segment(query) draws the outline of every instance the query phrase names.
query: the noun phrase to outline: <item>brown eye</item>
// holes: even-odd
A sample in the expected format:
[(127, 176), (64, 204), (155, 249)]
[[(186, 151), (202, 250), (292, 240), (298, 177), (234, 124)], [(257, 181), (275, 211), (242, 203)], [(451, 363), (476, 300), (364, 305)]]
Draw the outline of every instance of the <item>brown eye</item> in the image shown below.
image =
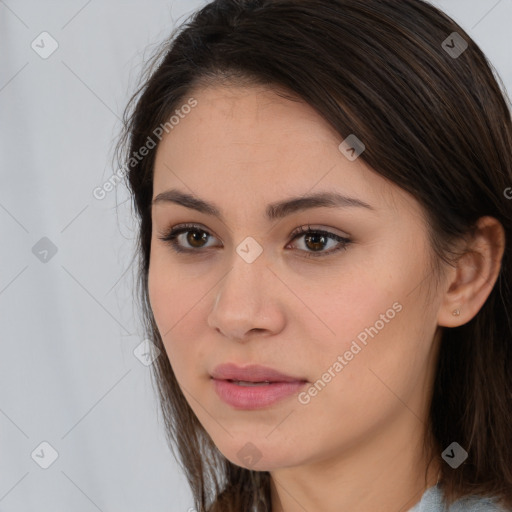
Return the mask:
[(202, 248), (203, 246), (202, 244), (207, 242), (208, 235), (206, 232), (198, 230), (188, 230), (186, 233), (186, 241), (190, 246), (198, 248)]
[(319, 234), (307, 234), (304, 238), (306, 246), (313, 251), (319, 251), (325, 248), (325, 246), (329, 239), (323, 235)]
[[(346, 249), (351, 242), (351, 240), (327, 231), (312, 228), (308, 224), (307, 228), (301, 227), (296, 230), (292, 233), (293, 241), (301, 237), (304, 241), (303, 245), (307, 248), (299, 251), (303, 253), (304, 257), (320, 257), (327, 256), (342, 249)], [(334, 242), (334, 247), (327, 251), (323, 250), (329, 242)]]
[(163, 241), (169, 243), (175, 251), (182, 252), (199, 253), (203, 249), (208, 248), (207, 243), (209, 238), (213, 238), (211, 234), (197, 226), (193, 225), (182, 225), (171, 229), (158, 238)]

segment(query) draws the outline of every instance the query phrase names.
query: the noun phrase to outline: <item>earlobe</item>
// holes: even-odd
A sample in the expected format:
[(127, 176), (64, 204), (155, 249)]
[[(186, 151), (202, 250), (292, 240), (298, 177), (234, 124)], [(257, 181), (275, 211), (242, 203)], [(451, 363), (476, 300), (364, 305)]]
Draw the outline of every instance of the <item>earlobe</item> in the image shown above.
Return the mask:
[(463, 325), (470, 321), (480, 310), (490, 294), (498, 278), (505, 246), (505, 230), (499, 221), (492, 217), (487, 216), (479, 219), (476, 225), (474, 234), (472, 239), (466, 247), (464, 254), (458, 260), (450, 281), (441, 304), (438, 317), (438, 325), (445, 327), (455, 327)]

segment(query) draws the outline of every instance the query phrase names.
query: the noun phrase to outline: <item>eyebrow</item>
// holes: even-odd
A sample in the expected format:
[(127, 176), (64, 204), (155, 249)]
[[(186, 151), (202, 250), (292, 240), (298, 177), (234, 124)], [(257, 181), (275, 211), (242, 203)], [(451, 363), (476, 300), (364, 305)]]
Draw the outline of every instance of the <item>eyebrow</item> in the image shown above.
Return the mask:
[[(318, 192), (318, 193), (292, 198), (277, 202), (271, 203), (266, 207), (266, 215), (269, 220), (273, 220), (280, 219), (296, 212), (313, 208), (326, 207), (360, 207), (375, 211), (373, 207), (367, 203), (356, 198), (350, 197), (334, 192)], [(225, 222), (220, 209), (216, 205), (176, 189), (170, 189), (159, 194), (153, 199), (150, 206), (165, 203), (172, 203), (196, 210), (207, 215), (215, 216)]]

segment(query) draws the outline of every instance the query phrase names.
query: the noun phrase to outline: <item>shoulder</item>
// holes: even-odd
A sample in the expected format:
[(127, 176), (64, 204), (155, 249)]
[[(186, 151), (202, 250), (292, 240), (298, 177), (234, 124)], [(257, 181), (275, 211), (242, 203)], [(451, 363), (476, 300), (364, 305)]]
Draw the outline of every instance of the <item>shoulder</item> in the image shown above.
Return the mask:
[(512, 512), (511, 509), (505, 509), (497, 504), (495, 499), (488, 497), (482, 497), (472, 496), (459, 499), (448, 509), (448, 512)]
[(449, 507), (443, 502), (443, 494), (441, 489), (437, 486), (433, 486), (425, 491), (421, 499), (409, 512), (512, 512), (512, 509), (506, 509), (498, 505), (496, 498), (477, 496), (469, 496), (461, 498), (455, 502)]

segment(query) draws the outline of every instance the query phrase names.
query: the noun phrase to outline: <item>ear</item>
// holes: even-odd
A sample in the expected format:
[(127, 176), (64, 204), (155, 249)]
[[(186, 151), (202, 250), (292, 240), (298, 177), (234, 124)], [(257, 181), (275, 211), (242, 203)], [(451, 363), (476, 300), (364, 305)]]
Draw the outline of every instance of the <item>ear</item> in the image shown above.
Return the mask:
[[(467, 246), (464, 255), (457, 260), (456, 267), (447, 272), (447, 288), (439, 310), (438, 319), (438, 325), (445, 327), (455, 327), (466, 324), (478, 313), (490, 294), (499, 275), (505, 244), (505, 232), (501, 223), (493, 217), (486, 216), (480, 218), (477, 222), (475, 234)], [(458, 316), (452, 315), (455, 309), (461, 311)]]

